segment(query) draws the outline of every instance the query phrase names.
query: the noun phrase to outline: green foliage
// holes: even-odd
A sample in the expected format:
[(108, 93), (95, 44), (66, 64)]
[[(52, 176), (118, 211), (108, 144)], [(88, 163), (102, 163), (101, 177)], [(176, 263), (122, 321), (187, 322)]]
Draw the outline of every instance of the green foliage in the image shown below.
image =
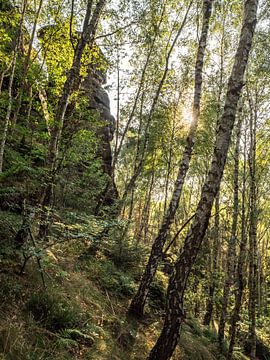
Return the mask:
[(149, 299), (148, 302), (151, 307), (156, 310), (164, 310), (166, 306), (166, 292), (167, 288), (166, 283), (167, 283), (166, 278), (161, 272), (158, 272), (155, 278), (150, 287), (149, 295)]
[(64, 329), (59, 331), (59, 335), (56, 341), (56, 345), (60, 347), (60, 348), (71, 349), (75, 347), (83, 346), (92, 347), (96, 339), (102, 337), (104, 332), (101, 328), (93, 324), (87, 324), (83, 329), (73, 328)]
[(135, 244), (132, 240), (127, 237), (122, 238), (122, 232), (118, 233), (118, 234), (113, 232), (112, 235), (113, 239), (110, 238), (106, 244), (104, 244), (106, 254), (111, 260), (115, 265), (123, 270), (131, 270), (136, 268), (138, 269), (142, 263), (146, 255), (146, 251), (145, 247)]
[(39, 292), (32, 295), (26, 305), (26, 310), (33, 316), (34, 320), (41, 324), (47, 329), (54, 331), (58, 331), (62, 329), (74, 327), (79, 324), (80, 320), (82, 319), (82, 315), (78, 307), (74, 304), (73, 304), (63, 297), (53, 292), (49, 293), (45, 292)]
[[(39, 32), (39, 37), (42, 45), (43, 51), (46, 55), (46, 64), (50, 79), (51, 85), (48, 89), (52, 97), (60, 95), (67, 77), (67, 74), (72, 65), (74, 56), (74, 47), (69, 37), (70, 25), (70, 20), (57, 18), (57, 23), (43, 27)], [(80, 76), (87, 76), (88, 65), (96, 66), (97, 69), (104, 69), (105, 63), (100, 50), (96, 45), (91, 50), (87, 44), (81, 61)], [(72, 29), (73, 40), (74, 44), (78, 41), (78, 34)], [(79, 94), (73, 94), (74, 99)], [(53, 113), (52, 107), (49, 112)]]
[(206, 327), (203, 331), (203, 336), (204, 336), (208, 339), (213, 342), (217, 341), (217, 332), (213, 329), (208, 328), (210, 327)]
[(130, 297), (134, 294), (135, 290), (135, 284), (133, 280), (130, 276), (116, 268), (112, 261), (106, 260), (101, 261), (94, 258), (95, 257), (91, 257), (83, 261), (86, 263), (81, 265), (86, 266), (87, 269), (92, 275), (101, 288), (121, 298)]
[(59, 332), (60, 339), (59, 337), (58, 341), (59, 343), (65, 345), (65, 347), (70, 345), (75, 346), (73, 345), (78, 345), (78, 343), (84, 344), (87, 346), (92, 346), (94, 339), (90, 334), (85, 333), (78, 329), (64, 329)]
[(68, 39), (69, 29), (69, 25), (68, 21), (63, 21), (63, 22), (56, 24), (53, 26), (47, 26), (40, 30), (39, 35), (41, 42), (46, 53), (46, 63), (50, 79), (53, 85), (50, 89), (53, 96), (59, 96), (64, 84), (66, 77), (67, 71), (71, 68), (74, 51), (71, 43)]
[(234, 350), (233, 356), (233, 360), (248, 360), (248, 357), (246, 356), (241, 352), (237, 350), (235, 352)]
[(2, 0), (0, 7), (0, 40), (1, 38), (0, 45), (0, 72), (7, 70), (12, 58), (16, 36), (17, 31), (18, 33), (20, 16), (16, 11), (15, 12), (12, 6), (8, 0)]

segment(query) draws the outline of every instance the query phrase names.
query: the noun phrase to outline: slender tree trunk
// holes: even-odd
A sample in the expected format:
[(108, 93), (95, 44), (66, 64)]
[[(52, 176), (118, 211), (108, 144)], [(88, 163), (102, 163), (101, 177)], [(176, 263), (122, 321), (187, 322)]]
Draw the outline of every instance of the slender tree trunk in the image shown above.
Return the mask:
[(241, 91), (243, 86), (244, 76), (252, 43), (256, 22), (256, 17), (258, 4), (258, 0), (246, 0), (244, 8), (244, 16), (239, 43), (231, 75), (230, 75), (223, 114), (221, 118), (217, 135), (211, 166), (202, 190), (201, 196), (193, 222), (187, 235), (182, 249), (175, 264), (174, 271), (170, 278), (167, 295), (168, 296), (167, 309), (163, 328), (159, 337), (147, 360), (168, 360), (172, 355), (178, 342), (179, 337), (182, 324), (185, 317), (184, 307), (184, 298), (187, 281), (191, 270), (201, 246), (208, 225), (212, 207), (214, 200), (219, 188), (224, 169), (236, 115), (237, 107)]
[[(204, 325), (209, 326), (212, 320), (213, 316), (215, 301), (217, 282), (217, 271), (220, 266), (221, 257), (220, 254), (220, 241), (219, 226), (216, 225), (219, 224), (219, 205), (218, 207), (219, 199), (219, 191), (216, 200), (215, 223), (215, 236), (213, 245), (212, 258), (212, 265), (211, 278), (209, 290), (209, 295), (207, 300), (206, 311), (204, 319)], [(222, 105), (221, 104), (222, 100), (221, 99), (223, 87), (224, 69), (224, 40), (225, 36), (224, 32), (225, 28), (225, 20), (226, 16), (224, 16), (222, 20), (222, 32), (220, 48), (220, 65), (219, 84), (217, 100), (218, 102), (217, 118), (217, 122), (216, 131), (218, 128), (219, 122)]]
[(155, 167), (155, 162), (153, 162), (153, 166), (152, 171), (150, 177), (148, 181), (145, 199), (141, 217), (141, 220), (139, 230), (136, 236), (137, 237), (137, 241), (135, 242), (139, 243), (142, 236), (144, 230), (147, 229), (148, 222), (149, 216), (149, 211), (152, 194), (153, 187), (154, 183), (155, 176), (155, 172), (154, 165)]
[(257, 257), (257, 303), (258, 301), (257, 308), (257, 315), (259, 319), (262, 313), (263, 294), (262, 288), (262, 284), (264, 280), (262, 269), (262, 257), (260, 251), (259, 253), (259, 249), (257, 249), (258, 254)]
[[(165, 180), (165, 190), (164, 209), (164, 217), (166, 214), (167, 206), (169, 187), (169, 183), (171, 172), (172, 164), (173, 148), (173, 144), (175, 137), (175, 128), (176, 114), (175, 115), (174, 113), (172, 129), (171, 134), (170, 141), (168, 158), (167, 162), (167, 166)], [(179, 100), (177, 103), (178, 106), (179, 102)], [(176, 110), (175, 109), (175, 114), (176, 112)]]
[(13, 117), (12, 124), (13, 129), (15, 128), (22, 103), (23, 93), (25, 89), (26, 85), (26, 79), (29, 67), (31, 56), (33, 46), (34, 38), (36, 33), (36, 29), (43, 3), (43, 0), (40, 0), (38, 8), (36, 13), (32, 31), (29, 44), (28, 45), (28, 49), (26, 57), (24, 61), (23, 68), (22, 80), (21, 85), (18, 92), (18, 98), (16, 110)]
[(243, 294), (246, 285), (245, 282), (245, 270), (246, 248), (247, 244), (246, 223), (246, 136), (245, 134), (244, 145), (244, 160), (243, 177), (242, 190), (241, 203), (242, 201), (241, 210), (241, 238), (238, 258), (236, 274), (237, 286), (237, 290), (235, 295), (235, 299), (234, 308), (232, 312), (231, 324), (230, 329), (230, 341), (229, 348), (227, 356), (227, 360), (231, 360), (235, 343), (236, 336), (237, 324), (239, 320), (239, 316), (242, 302)]
[(230, 238), (228, 243), (227, 258), (225, 281), (223, 289), (223, 293), (221, 313), (218, 334), (218, 338), (220, 350), (223, 350), (224, 336), (225, 326), (227, 318), (227, 310), (228, 302), (230, 294), (230, 290), (234, 280), (235, 260), (236, 252), (237, 230), (238, 221), (239, 201), (238, 195), (239, 189), (239, 161), (240, 143), (241, 131), (242, 117), (239, 111), (239, 117), (236, 130), (236, 141), (234, 153), (234, 186), (233, 209), (233, 216), (231, 232)]
[(43, 191), (41, 202), (43, 213), (40, 226), (40, 231), (39, 236), (45, 238), (47, 234), (49, 225), (48, 220), (48, 214), (47, 210), (51, 205), (53, 196), (53, 192), (55, 184), (55, 179), (57, 168), (57, 164), (59, 148), (66, 112), (70, 97), (74, 89), (75, 85), (79, 80), (82, 56), (86, 45), (90, 43), (90, 47), (93, 45), (94, 37), (101, 14), (107, 0), (99, 0), (91, 17), (92, 9), (92, 1), (89, 0), (87, 6), (86, 14), (84, 20), (83, 29), (75, 51), (72, 67), (69, 72), (63, 89), (61, 97), (56, 110), (55, 122), (51, 132), (51, 137), (47, 161), (47, 167), (49, 171), (49, 177), (46, 185)]
[(14, 52), (11, 65), (11, 72), (9, 80), (8, 91), (8, 104), (5, 118), (4, 125), (2, 133), (2, 137), (0, 145), (0, 173), (2, 173), (5, 147), (8, 131), (12, 109), (13, 101), (13, 96), (12, 92), (15, 72), (20, 43), (23, 29), (23, 23), (27, 5), (27, 0), (25, 0), (23, 4), (22, 12), (20, 22), (18, 38), (16, 40), (15, 45)]
[(13, 59), (11, 68), (11, 72), (9, 80), (8, 91), (8, 104), (5, 118), (4, 125), (2, 133), (2, 137), (0, 145), (0, 173), (2, 173), (3, 169), (3, 164), (5, 147), (7, 136), (10, 119), (12, 109), (13, 99), (12, 91), (14, 78), (15, 71), (17, 58), (17, 45), (14, 51)]
[(207, 43), (207, 38), (212, 7), (212, 0), (204, 0), (203, 5), (203, 24), (197, 54), (195, 69), (195, 84), (193, 110), (193, 117), (184, 151), (183, 157), (180, 163), (177, 177), (171, 201), (165, 215), (157, 236), (154, 241), (149, 259), (144, 273), (138, 290), (130, 305), (129, 312), (137, 316), (142, 316), (149, 288), (157, 269), (158, 264), (162, 255), (163, 248), (167, 238), (167, 235), (174, 220), (175, 215), (177, 211), (185, 177), (187, 173), (195, 141), (195, 135), (198, 123), (200, 108), (200, 104), (202, 85), (202, 73), (204, 61), (204, 57)]
[[(162, 77), (160, 81), (151, 106), (144, 131), (144, 139), (141, 146), (137, 152), (137, 156), (135, 157), (134, 166), (134, 170), (132, 175), (125, 189), (122, 197), (118, 204), (119, 208), (118, 213), (120, 213), (123, 206), (129, 193), (135, 186), (144, 164), (145, 158), (145, 151), (148, 143), (149, 135), (149, 129), (154, 112), (160, 96), (160, 94), (167, 76), (169, 69), (169, 62), (171, 58), (172, 53), (178, 40), (187, 21), (189, 12), (192, 4), (194, 0), (191, 0), (186, 11), (184, 18), (178, 30), (176, 35), (171, 44), (165, 60), (165, 66)], [(141, 158), (138, 157), (141, 152)], [(202, 81), (201, 77), (200, 79), (201, 83)]]
[(252, 360), (256, 360), (256, 317), (257, 295), (257, 200), (256, 171), (256, 114), (252, 114), (251, 110), (250, 119), (250, 145), (249, 158), (250, 180), (250, 217), (249, 240), (249, 325), (250, 358)]
[(211, 322), (213, 315), (215, 300), (216, 285), (217, 279), (218, 260), (219, 246), (220, 242), (219, 237), (219, 192), (218, 192), (216, 197), (215, 204), (215, 221), (213, 235), (213, 246), (211, 266), (211, 275), (210, 282), (209, 291), (206, 308), (206, 312), (204, 318), (203, 324), (207, 326), (209, 326)]
[(151, 57), (153, 53), (154, 47), (156, 43), (161, 25), (164, 19), (165, 12), (166, 8), (166, 1), (163, 5), (161, 14), (160, 18), (153, 40), (151, 44), (142, 70), (140, 79), (138, 87), (132, 108), (126, 124), (120, 139), (118, 139), (115, 149), (113, 162), (112, 166), (113, 168), (113, 172), (114, 172), (118, 159), (124, 140), (134, 116), (141, 93), (143, 89), (144, 82), (146, 74), (146, 72), (150, 63)]

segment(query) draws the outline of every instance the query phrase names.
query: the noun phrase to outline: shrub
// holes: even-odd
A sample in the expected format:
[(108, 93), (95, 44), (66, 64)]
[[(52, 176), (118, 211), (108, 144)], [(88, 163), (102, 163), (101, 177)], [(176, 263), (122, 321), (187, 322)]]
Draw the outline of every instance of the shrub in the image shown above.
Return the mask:
[(130, 297), (134, 294), (135, 290), (135, 284), (131, 277), (127, 274), (118, 269), (112, 261), (108, 260), (98, 260), (94, 257), (88, 257), (88, 259), (81, 263), (86, 269), (87, 273), (91, 274), (91, 278), (96, 282), (104, 289), (114, 294), (119, 297)]
[(164, 310), (166, 305), (166, 278), (162, 273), (158, 271), (155, 278), (150, 287), (149, 294), (149, 305), (153, 308), (154, 308), (158, 310)]
[(26, 305), (26, 309), (31, 313), (35, 321), (39, 322), (47, 329), (54, 331), (58, 331), (62, 329), (76, 327), (79, 323), (82, 317), (82, 316), (77, 306), (69, 302), (63, 297), (59, 295), (53, 293), (39, 292), (40, 293), (33, 294), (29, 300)]
[(114, 293), (118, 296), (123, 297), (129, 297), (133, 295), (135, 290), (135, 285), (132, 279), (127, 275), (116, 269), (113, 263), (109, 261), (105, 261), (107, 262), (100, 263), (99, 282), (103, 288), (109, 291)]
[(129, 270), (139, 266), (144, 258), (145, 253), (144, 248), (137, 246), (133, 243), (126, 239), (120, 241), (116, 241), (112, 242), (108, 250), (107, 256), (112, 260), (115, 265), (122, 269)]

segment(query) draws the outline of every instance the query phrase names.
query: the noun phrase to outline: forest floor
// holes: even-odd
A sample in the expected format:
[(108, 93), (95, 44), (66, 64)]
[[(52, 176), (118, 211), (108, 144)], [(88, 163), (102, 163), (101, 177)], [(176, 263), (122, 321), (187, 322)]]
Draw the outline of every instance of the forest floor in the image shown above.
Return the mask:
[[(42, 272), (38, 266), (35, 256), (28, 262), (23, 274), (19, 274), (18, 258), (7, 253), (1, 255), (0, 290), (0, 359), (11, 360), (35, 360), (40, 359), (61, 360), (68, 359), (119, 360), (124, 359), (145, 360), (161, 329), (166, 283), (166, 276), (160, 270), (150, 293), (145, 319), (139, 321), (126, 317), (126, 310), (136, 288), (139, 277), (139, 270), (135, 267), (123, 269), (115, 264), (111, 257), (100, 251), (81, 257), (88, 245), (84, 241), (73, 240), (51, 247), (42, 258)], [(196, 319), (187, 319), (174, 360), (203, 360), (226, 359), (217, 351), (216, 332), (208, 327), (202, 327)], [(235, 352), (235, 359), (247, 359), (240, 350)], [(41, 274), (45, 278), (46, 289), (44, 289)]]

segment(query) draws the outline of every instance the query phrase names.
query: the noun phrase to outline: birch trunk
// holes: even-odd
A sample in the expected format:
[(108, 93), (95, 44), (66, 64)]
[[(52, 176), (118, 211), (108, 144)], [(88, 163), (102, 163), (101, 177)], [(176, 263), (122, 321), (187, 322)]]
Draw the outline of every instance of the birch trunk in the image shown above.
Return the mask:
[(175, 264), (174, 270), (170, 278), (167, 295), (168, 296), (167, 309), (163, 328), (159, 337), (147, 360), (168, 360), (172, 355), (178, 342), (182, 323), (185, 317), (184, 307), (183, 309), (185, 291), (188, 278), (191, 270), (201, 246), (208, 225), (213, 203), (219, 188), (224, 169), (236, 115), (237, 107), (241, 91), (243, 86), (244, 76), (252, 43), (256, 22), (256, 17), (258, 4), (258, 0), (246, 0), (244, 8), (244, 15), (240, 38), (231, 75), (230, 75), (223, 114), (221, 118), (217, 135), (211, 166), (202, 190), (201, 196), (193, 222), (187, 235), (182, 249)]
[(2, 137), (0, 145), (0, 173), (2, 173), (3, 169), (3, 164), (5, 147), (10, 119), (12, 109), (13, 99), (12, 91), (14, 78), (15, 71), (17, 59), (17, 45), (14, 51), (14, 53), (12, 62), (10, 78), (9, 77), (8, 94), (8, 104), (5, 118), (4, 125), (2, 132)]
[(2, 137), (0, 145), (0, 173), (2, 173), (3, 169), (3, 164), (5, 147), (8, 131), (12, 109), (13, 101), (13, 96), (12, 92), (15, 72), (19, 47), (21, 40), (22, 33), (23, 29), (23, 23), (26, 10), (27, 6), (27, 0), (23, 1), (23, 5), (20, 22), (18, 38), (17, 38), (11, 65), (11, 72), (9, 80), (8, 91), (8, 104), (5, 118), (4, 125), (2, 132)]
[(202, 85), (202, 74), (205, 52), (207, 43), (207, 39), (212, 7), (212, 0), (204, 0), (203, 5), (203, 23), (197, 54), (195, 69), (195, 84), (193, 110), (193, 119), (191, 124), (184, 151), (183, 157), (180, 163), (177, 177), (174, 188), (173, 195), (157, 236), (154, 241), (149, 259), (144, 273), (138, 290), (130, 305), (129, 312), (134, 315), (139, 316), (143, 315), (144, 308), (150, 285), (155, 275), (159, 261), (162, 255), (163, 248), (167, 238), (167, 235), (173, 222), (178, 207), (183, 185), (188, 169), (194, 145), (200, 110), (200, 104)]
[(28, 49), (26, 57), (23, 66), (22, 82), (20, 88), (18, 92), (18, 96), (17, 107), (13, 117), (12, 124), (13, 129), (15, 128), (19, 114), (21, 109), (22, 103), (23, 94), (26, 86), (26, 79), (29, 68), (31, 56), (33, 45), (34, 39), (39, 18), (43, 3), (43, 0), (40, 0), (39, 4), (35, 18), (29, 44), (28, 45)]
[(240, 113), (238, 118), (237, 128), (236, 141), (234, 153), (234, 183), (233, 218), (230, 238), (228, 243), (227, 258), (225, 281), (223, 289), (223, 293), (221, 313), (219, 325), (218, 336), (219, 345), (221, 350), (223, 349), (224, 337), (225, 326), (227, 318), (227, 310), (228, 302), (230, 294), (230, 290), (233, 283), (235, 264), (236, 248), (237, 236), (238, 215), (239, 207), (239, 200), (238, 196), (239, 188), (239, 162), (240, 142), (241, 130), (242, 118)]
[(256, 113), (254, 117), (251, 111), (250, 120), (250, 145), (249, 158), (250, 180), (250, 212), (249, 245), (249, 325), (250, 360), (256, 360), (256, 318), (257, 296), (257, 201), (256, 170)]
[(236, 335), (237, 324), (239, 320), (239, 316), (242, 302), (243, 295), (246, 284), (244, 271), (245, 267), (246, 251), (247, 242), (246, 225), (246, 163), (246, 137), (245, 135), (244, 144), (244, 160), (243, 179), (242, 192), (241, 203), (242, 201), (241, 210), (241, 238), (238, 258), (236, 275), (237, 283), (237, 290), (235, 295), (235, 299), (234, 308), (232, 312), (231, 324), (230, 329), (230, 341), (229, 348), (227, 356), (227, 360), (231, 360), (235, 343)]
[(215, 302), (216, 282), (217, 276), (218, 262), (219, 246), (220, 244), (219, 237), (219, 193), (218, 191), (215, 202), (215, 217), (213, 246), (211, 266), (211, 276), (209, 290), (208, 299), (206, 307), (206, 312), (204, 318), (203, 324), (207, 326), (209, 326), (211, 322), (213, 315), (214, 308)]
[[(121, 211), (121, 210), (125, 203), (126, 199), (128, 195), (132, 190), (135, 186), (138, 178), (142, 170), (144, 164), (145, 158), (145, 151), (148, 143), (149, 137), (149, 130), (153, 115), (157, 105), (164, 84), (169, 70), (169, 64), (171, 57), (172, 53), (179, 38), (186, 24), (188, 17), (189, 12), (193, 3), (193, 0), (191, 0), (186, 11), (184, 18), (171, 45), (170, 45), (165, 61), (165, 66), (162, 77), (160, 81), (151, 106), (144, 130), (144, 138), (142, 144), (139, 138), (139, 147), (135, 159), (134, 164), (134, 168), (133, 173), (129, 181), (126, 186), (122, 197), (119, 203), (118, 215)], [(203, 0), (207, 2), (211, 2), (214, 0)], [(140, 158), (139, 157), (140, 152), (142, 154)], [(202, 79), (199, 80), (202, 82)]]

